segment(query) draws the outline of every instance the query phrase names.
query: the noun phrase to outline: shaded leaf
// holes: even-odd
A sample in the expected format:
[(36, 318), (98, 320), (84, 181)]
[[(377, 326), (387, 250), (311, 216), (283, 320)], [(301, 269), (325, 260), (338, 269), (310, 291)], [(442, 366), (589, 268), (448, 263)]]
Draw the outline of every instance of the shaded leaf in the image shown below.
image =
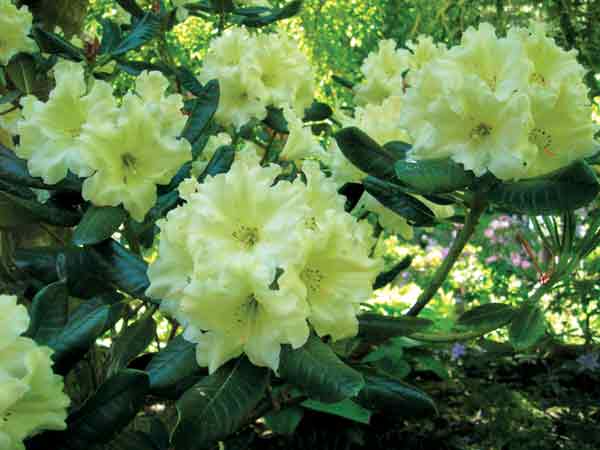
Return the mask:
[(69, 295), (65, 281), (57, 281), (45, 287), (36, 294), (32, 301), (31, 320), (26, 335), (34, 340), (41, 345), (45, 345), (55, 337), (60, 334), (62, 330), (68, 322), (68, 307)]
[(385, 286), (393, 281), (399, 274), (407, 269), (410, 265), (412, 261), (412, 256), (406, 256), (389, 270), (384, 272), (380, 273), (375, 280), (373, 285), (373, 289), (379, 289)]
[(68, 443), (72, 446), (86, 448), (90, 445), (109, 442), (113, 436), (130, 423), (144, 404), (145, 395), (149, 392), (149, 384), (147, 374), (141, 371), (128, 369), (120, 372), (103, 383), (96, 393), (92, 395), (80, 409), (69, 416), (67, 420), (68, 430)]
[(313, 101), (310, 107), (304, 111), (304, 116), (303, 121), (322, 121), (327, 119), (332, 116), (333, 112), (330, 106), (324, 103), (316, 101)]
[(281, 377), (291, 383), (303, 388), (309, 397), (327, 403), (334, 403), (356, 395), (365, 384), (361, 374), (344, 363), (339, 358), (328, 345), (324, 343), (316, 336), (312, 335), (304, 346), (298, 349), (294, 350), (289, 346), (282, 347), (279, 371)]
[(412, 188), (421, 193), (427, 194), (444, 193), (452, 192), (469, 186), (474, 182), (475, 178), (474, 174), (470, 171), (466, 171), (462, 165), (455, 162), (450, 159), (432, 159), (415, 161), (401, 160), (396, 162), (394, 167), (397, 178), (404, 184)]
[(160, 31), (160, 19), (154, 14), (148, 11), (134, 26), (130, 33), (125, 36), (118, 46), (110, 52), (113, 56), (118, 56), (126, 53), (131, 50), (141, 47), (142, 45), (156, 37)]
[(197, 98), (193, 100), (193, 106), (191, 110), (191, 114), (182, 132), (182, 137), (189, 141), (190, 143), (194, 143), (207, 128), (218, 107), (220, 95), (220, 88), (217, 80), (210, 80), (202, 89), (202, 91), (197, 93)]
[(600, 187), (596, 175), (586, 162), (580, 161), (570, 166), (543, 177), (508, 183), (501, 183), (495, 186), (489, 193), (490, 200), (497, 205), (510, 211), (533, 215), (547, 215), (558, 214), (580, 208), (590, 203), (598, 194)]
[(476, 329), (492, 329), (499, 328), (509, 323), (513, 318), (515, 311), (513, 307), (509, 305), (500, 303), (488, 303), (476, 307), (462, 314), (457, 320), (457, 324), (463, 326)]
[(269, 377), (269, 370), (252, 365), (246, 358), (242, 358), (221, 367), (213, 374), (204, 378), (185, 393), (177, 403), (179, 419), (172, 437), (172, 443), (179, 450), (198, 450), (211, 448), (217, 441), (229, 436), (241, 427), (262, 398), (266, 389)]
[(110, 238), (123, 222), (127, 216), (125, 210), (120, 207), (104, 207), (90, 206), (84, 215), (81, 221), (75, 229), (72, 240), (75, 245), (89, 245), (96, 244)]
[(361, 170), (368, 174), (383, 180), (391, 181), (395, 180), (394, 164), (400, 159), (404, 158), (404, 153), (397, 153), (397, 147), (394, 146), (382, 147), (365, 133), (356, 127), (349, 127), (343, 129), (335, 134), (336, 141), (340, 149), (349, 161)]
[(42, 52), (59, 55), (67, 59), (78, 62), (83, 61), (85, 57), (83, 50), (75, 46), (65, 39), (58, 35), (38, 27), (33, 27), (32, 33)]
[(154, 338), (156, 331), (156, 323), (153, 318), (150, 310), (142, 317), (131, 324), (123, 328), (119, 335), (113, 340), (113, 344), (111, 348), (111, 362), (108, 372), (109, 375), (113, 374), (126, 367), (128, 363), (145, 350), (146, 350)]
[(514, 316), (509, 329), (509, 338), (512, 345), (518, 350), (522, 350), (530, 347), (536, 343), (544, 334), (546, 329), (546, 323), (543, 311), (538, 305), (529, 303), (524, 303)]
[(281, 8), (273, 9), (270, 14), (263, 14), (252, 17), (244, 17), (240, 24), (250, 27), (260, 27), (269, 25), (275, 22), (289, 18), (299, 13), (302, 7), (302, 0), (295, 0), (286, 4)]
[(333, 403), (325, 403), (310, 399), (308, 399), (301, 403), (302, 406), (309, 409), (337, 416), (345, 418), (363, 424), (369, 424), (371, 416), (371, 411), (362, 407), (362, 406), (349, 399), (345, 399), (339, 402)]
[(170, 389), (200, 372), (196, 357), (196, 345), (185, 340), (181, 334), (172, 340), (166, 347), (153, 357), (146, 369), (150, 378), (150, 386), (153, 391), (160, 391)]
[(302, 408), (298, 406), (292, 406), (280, 410), (271, 412), (264, 417), (265, 422), (270, 429), (276, 434), (283, 435), (292, 435), (303, 418), (304, 412)]
[(428, 417), (437, 415), (437, 410), (434, 401), (425, 393), (419, 389), (393, 378), (371, 375), (365, 375), (365, 386), (358, 396), (357, 401), (360, 404), (372, 410), (380, 412), (393, 417), (404, 418)]
[(371, 313), (365, 313), (358, 316), (359, 324), (359, 335), (364, 339), (371, 343), (375, 343), (382, 342), (393, 337), (408, 336), (416, 332), (421, 331), (431, 326), (433, 322), (427, 319), (407, 316), (397, 317), (387, 316)]

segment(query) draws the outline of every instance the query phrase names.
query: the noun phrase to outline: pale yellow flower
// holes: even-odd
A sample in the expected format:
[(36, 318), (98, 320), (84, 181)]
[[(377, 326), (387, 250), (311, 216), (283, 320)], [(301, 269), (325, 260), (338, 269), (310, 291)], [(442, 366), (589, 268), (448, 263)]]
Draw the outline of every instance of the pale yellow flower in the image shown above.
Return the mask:
[(309, 330), (306, 320), (308, 306), (304, 299), (303, 285), (294, 277), (285, 272), (277, 279), (277, 289), (272, 287), (276, 274), (275, 269), (270, 269), (259, 261), (255, 264), (240, 264), (232, 259), (227, 271), (216, 274), (214, 278), (196, 278), (187, 288), (181, 303), (181, 310), (195, 327), (207, 331), (196, 338), (198, 344), (197, 357), (200, 365), (209, 367), (211, 373), (228, 360), (245, 353), (253, 364), (278, 369), (280, 348), (281, 344), (290, 344), (295, 348), (302, 346), (308, 338)]
[(324, 151), (312, 132), (311, 128), (303, 123), (301, 118), (297, 116), (291, 108), (285, 107), (283, 110), (284, 116), (287, 122), (289, 131), (285, 144), (280, 154), (281, 159), (293, 161), (313, 157), (318, 157), (323, 155)]
[(26, 5), (18, 9), (11, 0), (0, 0), (0, 30), (2, 30), (0, 37), (0, 65), (7, 65), (12, 57), (20, 52), (33, 52), (37, 51), (37, 45), (29, 36), (31, 30), (33, 17)]
[(135, 220), (141, 221), (156, 201), (156, 185), (167, 184), (185, 162), (191, 160), (191, 146), (186, 140), (178, 138), (187, 119), (181, 112), (183, 102), (180, 95), (164, 95), (168, 83), (160, 73), (146, 73), (141, 76), (136, 86), (139, 95), (128, 93), (124, 98), (116, 119), (107, 122), (84, 125), (83, 142), (89, 150), (86, 154), (88, 164), (94, 171), (93, 175), (85, 180), (82, 192), (84, 198), (99, 206), (115, 206), (122, 204)]
[(68, 397), (63, 393), (63, 379), (52, 371), (51, 348), (38, 346), (32, 339), (18, 336), (28, 328), (29, 320), (26, 308), (16, 304), (16, 297), (0, 295), (0, 368), (0, 448), (10, 450), (25, 450), (23, 440), (44, 430), (62, 430), (66, 428), (67, 408), (70, 402)]
[(112, 86), (102, 81), (94, 81), (92, 88), (88, 90), (84, 76), (84, 70), (81, 64), (62, 60), (54, 67), (55, 87), (51, 92), (48, 101), (44, 103), (33, 96), (26, 96), (21, 100), (23, 119), (17, 123), (20, 137), (20, 144), (15, 150), (17, 155), (28, 160), (28, 169), (32, 175), (41, 177), (47, 184), (54, 184), (65, 178), (69, 170), (80, 176), (89, 176), (92, 171), (86, 161), (88, 150), (81, 136), (85, 124), (89, 121), (103, 123), (111, 120), (116, 111), (116, 105), (112, 93)]

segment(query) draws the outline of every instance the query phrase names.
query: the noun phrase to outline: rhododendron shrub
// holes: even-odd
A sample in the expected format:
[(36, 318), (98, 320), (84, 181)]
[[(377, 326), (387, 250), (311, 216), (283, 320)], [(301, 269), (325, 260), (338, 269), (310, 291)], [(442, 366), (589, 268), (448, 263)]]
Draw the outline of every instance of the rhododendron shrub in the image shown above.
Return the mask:
[[(399, 338), (416, 346), (439, 342), (453, 343), (452, 360), (460, 360), (466, 352), (463, 342), (508, 326), (509, 341), (517, 351), (534, 347), (546, 330), (540, 299), (574, 271), (600, 240), (596, 218), (578, 235), (576, 209), (594, 202), (600, 187), (590, 164), (598, 150), (583, 69), (574, 52), (561, 49), (538, 22), (501, 35), (487, 22), (465, 31), (459, 44), (450, 47), (423, 35), (399, 48), (394, 40), (383, 40), (360, 66), (361, 79), (351, 88), (352, 106), (329, 105), (322, 101), (315, 72), (300, 40), (276, 24), (299, 12), (301, 1), (277, 7), (265, 1), (155, 2), (149, 9), (133, 1), (118, 1), (100, 24), (97, 39), (67, 41), (60, 30), (50, 31), (27, 8), (9, 0), (0, 0), (0, 257), (0, 389), (0, 449), (79, 449), (101, 444), (122, 446), (132, 435), (142, 443), (162, 435), (162, 449), (212, 448), (258, 423), (269, 423), (311, 409), (353, 419), (392, 410), (412, 418), (435, 416), (435, 402), (421, 387), (405, 383), (379, 364), (390, 339)], [(554, 260), (528, 297), (515, 306), (498, 302), (473, 307), (446, 328), (418, 316), (445, 281), (485, 213), (526, 214)], [(408, 241), (424, 229), (460, 223), (430, 281), (400, 318), (371, 312), (373, 292), (390, 284), (410, 263), (410, 257), (390, 268), (382, 249), (387, 236)], [(174, 26), (198, 17), (215, 25), (199, 70), (174, 62), (167, 38)], [(134, 427), (145, 407), (163, 411), (176, 400), (177, 419), (153, 424), (152, 432)], [(523, 269), (530, 268), (517, 253), (511, 261)], [(28, 241), (18, 237), (23, 230), (39, 234)], [(158, 49), (149, 60), (137, 57), (149, 49)]]

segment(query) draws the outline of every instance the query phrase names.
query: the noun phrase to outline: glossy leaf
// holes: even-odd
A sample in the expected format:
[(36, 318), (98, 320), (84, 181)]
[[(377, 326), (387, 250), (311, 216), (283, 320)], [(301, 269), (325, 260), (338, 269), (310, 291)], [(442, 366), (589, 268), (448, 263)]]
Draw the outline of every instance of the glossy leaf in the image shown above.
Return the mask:
[(435, 215), (427, 206), (412, 196), (402, 191), (399, 187), (371, 176), (362, 181), (366, 191), (378, 200), (382, 205), (401, 216), (414, 225), (421, 226), (433, 225)]
[(126, 217), (126, 213), (124, 209), (120, 207), (102, 207), (92, 206), (88, 208), (81, 221), (76, 228), (72, 240), (75, 245), (89, 245), (96, 244), (110, 238), (123, 222)]
[(250, 17), (244, 17), (241, 24), (250, 27), (263, 27), (284, 19), (290, 18), (299, 13), (302, 7), (302, 0), (294, 0), (279, 8), (273, 9), (270, 14), (262, 14), (258, 16)]
[(203, 87), (201, 91), (196, 94), (197, 98), (193, 100), (193, 106), (191, 110), (191, 114), (186, 124), (182, 133), (182, 137), (189, 141), (190, 143), (194, 143), (207, 128), (218, 107), (220, 95), (220, 88), (217, 80), (211, 80)]
[(325, 403), (310, 399), (308, 399), (300, 404), (305, 408), (333, 415), (345, 418), (352, 421), (364, 424), (370, 424), (371, 412), (355, 402), (349, 399), (347, 399), (334, 403)]
[(358, 396), (357, 402), (363, 406), (391, 417), (406, 418), (428, 417), (437, 415), (437, 410), (434, 402), (431, 397), (419, 389), (393, 378), (371, 375), (365, 375), (365, 386)]
[(313, 335), (303, 347), (295, 350), (288, 346), (282, 347), (279, 371), (281, 377), (291, 383), (303, 388), (309, 397), (327, 403), (335, 403), (354, 396), (364, 387), (364, 381), (361, 374), (344, 363), (339, 358), (328, 345), (324, 343), (317, 337)]
[(127, 367), (128, 363), (145, 350), (146, 350), (154, 338), (156, 331), (156, 323), (151, 314), (147, 313), (144, 316), (125, 327), (113, 341), (111, 349), (111, 362), (108, 371), (109, 375), (117, 372), (122, 369)]
[(390, 146), (386, 147), (382, 147), (365, 133), (356, 127), (349, 127), (341, 130), (334, 136), (340, 149), (349, 161), (364, 172), (368, 174), (383, 180), (391, 181), (395, 180), (394, 165), (398, 160), (404, 157), (404, 154), (396, 152), (394, 147)]
[(196, 359), (196, 345), (185, 340), (180, 334), (172, 340), (166, 347), (153, 357), (146, 369), (150, 378), (150, 386), (153, 391), (161, 391), (173, 388), (178, 384), (201, 372)]
[(172, 437), (172, 444), (179, 450), (194, 450), (209, 449), (219, 441), (235, 432), (246, 421), (265, 393), (270, 373), (267, 369), (254, 366), (246, 358), (241, 358), (221, 367), (213, 374), (204, 378), (185, 393), (177, 403), (179, 419)]
[(78, 62), (83, 61), (85, 57), (83, 50), (75, 46), (65, 39), (58, 35), (38, 27), (34, 27), (32, 33), (36, 40), (42, 52), (59, 55), (67, 59)]
[(500, 303), (488, 303), (476, 307), (464, 313), (458, 318), (457, 323), (459, 325), (475, 329), (492, 329), (499, 328), (509, 323), (512, 319), (515, 313), (515, 311), (513, 307), (509, 305)]
[(387, 271), (380, 273), (375, 280), (373, 284), (373, 289), (379, 289), (385, 286), (390, 283), (401, 273), (410, 267), (412, 260), (412, 256), (407, 256)]
[(508, 183), (500, 183), (490, 191), (489, 198), (495, 204), (510, 211), (533, 215), (547, 215), (560, 214), (566, 211), (574, 210), (589, 204), (598, 194), (600, 187), (597, 177), (587, 163), (582, 161), (544, 177)]
[(421, 193), (428, 194), (447, 193), (462, 189), (474, 183), (475, 177), (471, 171), (466, 171), (462, 165), (455, 162), (450, 159), (434, 159), (429, 160), (410, 161), (406, 160), (397, 161), (394, 167), (397, 178), (401, 183), (410, 187)]
[(429, 327), (433, 324), (430, 320), (416, 317), (404, 316), (400, 317), (384, 316), (379, 314), (369, 313), (358, 315), (359, 323), (359, 335), (371, 343), (378, 343), (394, 337), (407, 336), (425, 329)]
[(31, 319), (29, 327), (26, 334), (33, 339), (39, 344), (44, 345), (60, 334), (68, 322), (69, 295), (65, 281), (57, 281), (45, 287), (36, 294), (32, 302), (32, 307), (30, 315)]
[(518, 350), (522, 350), (532, 346), (544, 335), (546, 328), (546, 323), (543, 311), (538, 305), (529, 303), (524, 303), (516, 313), (513, 318), (509, 330), (509, 338), (512, 345)]
[(145, 397), (149, 389), (148, 375), (144, 372), (130, 369), (120, 372), (103, 383), (96, 393), (92, 395), (80, 409), (69, 416), (67, 420), (68, 428), (68, 445), (77, 448), (86, 448), (91, 444), (106, 443), (133, 420), (143, 405)]
[(134, 26), (130, 33), (125, 36), (118, 46), (111, 51), (112, 56), (119, 56), (124, 54), (131, 50), (137, 49), (157, 36), (160, 31), (160, 19), (154, 14), (148, 11)]

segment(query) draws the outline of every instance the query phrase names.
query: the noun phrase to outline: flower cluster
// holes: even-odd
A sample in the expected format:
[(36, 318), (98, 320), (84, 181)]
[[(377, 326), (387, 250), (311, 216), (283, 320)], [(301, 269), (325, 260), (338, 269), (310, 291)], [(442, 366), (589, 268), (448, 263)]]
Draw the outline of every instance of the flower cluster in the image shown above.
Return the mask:
[(199, 78), (203, 82), (213, 79), (218, 79), (221, 92), (219, 106), (215, 118), (224, 126), (234, 125), (238, 129), (252, 119), (262, 120), (266, 117), (268, 105), (280, 108), (289, 107), (300, 117), (313, 100), (314, 76), (308, 59), (300, 50), (296, 42), (282, 32), (275, 34), (250, 34), (245, 28), (233, 27), (212, 41)]
[(185, 124), (186, 118), (181, 111), (183, 104), (181, 95), (166, 95), (168, 80), (158, 72), (143, 72), (137, 80), (135, 92), (126, 94), (118, 107), (110, 84), (95, 79), (90, 89), (86, 82), (82, 65), (61, 60), (54, 68), (56, 85), (45, 103), (30, 95), (22, 99), (23, 119), (17, 124), (21, 140), (15, 152), (27, 160), (30, 174), (41, 177), (48, 184), (58, 183), (70, 171), (85, 179), (82, 193), (84, 198), (99, 206), (115, 206), (122, 204), (135, 220), (141, 220), (156, 201), (156, 184), (168, 184), (181, 165), (191, 159), (191, 145), (186, 141), (178, 138)]
[(583, 83), (584, 68), (576, 61), (576, 51), (563, 51), (546, 33), (542, 25), (534, 24), (528, 29), (515, 28), (510, 30), (506, 37), (498, 37), (490, 24), (482, 23), (478, 29), (470, 28), (463, 35), (461, 44), (441, 53), (415, 72), (405, 95), (400, 122), (413, 138), (414, 144), (411, 156), (417, 159), (450, 157), (479, 176), (489, 171), (498, 178), (505, 180), (522, 179), (546, 174), (594, 153), (593, 137), (594, 127), (591, 118), (591, 107), (587, 99), (587, 89)]
[(197, 361), (212, 372), (230, 359), (245, 353), (255, 365), (278, 368), (281, 344), (288, 344), (297, 349), (309, 338), (309, 323), (319, 336), (329, 335), (335, 340), (355, 335), (358, 327), (356, 316), (361, 302), (368, 299), (372, 291), (372, 284), (381, 264), (369, 256), (373, 242), (371, 226), (357, 221), (343, 210), (344, 200), (337, 193), (336, 185), (322, 174), (317, 163), (306, 160), (303, 166), (304, 176), (292, 182), (278, 179), (282, 169), (275, 165), (260, 166), (258, 155), (251, 150), (240, 151), (229, 172), (212, 177), (200, 184), (193, 178), (181, 183), (180, 192), (186, 203), (172, 211), (159, 225), (161, 229), (158, 259), (149, 268), (150, 285), (148, 295), (162, 299), (161, 309), (177, 318), (186, 328), (184, 338), (197, 343)]
[(8, 450), (25, 450), (23, 440), (44, 430), (61, 430), (66, 428), (65, 420), (67, 416), (66, 409), (71, 402), (63, 391), (63, 379), (52, 371), (51, 348), (39, 346), (31, 339), (19, 336), (29, 327), (29, 317), (25, 307), (18, 305), (14, 296), (0, 295), (0, 448)]
[(19, 52), (36, 52), (37, 46), (33, 40), (28, 37), (31, 31), (33, 18), (27, 7), (23, 6), (19, 9), (13, 4), (11, 0), (0, 0), (0, 29), (2, 33), (0, 37), (0, 65), (7, 65), (10, 59)]

